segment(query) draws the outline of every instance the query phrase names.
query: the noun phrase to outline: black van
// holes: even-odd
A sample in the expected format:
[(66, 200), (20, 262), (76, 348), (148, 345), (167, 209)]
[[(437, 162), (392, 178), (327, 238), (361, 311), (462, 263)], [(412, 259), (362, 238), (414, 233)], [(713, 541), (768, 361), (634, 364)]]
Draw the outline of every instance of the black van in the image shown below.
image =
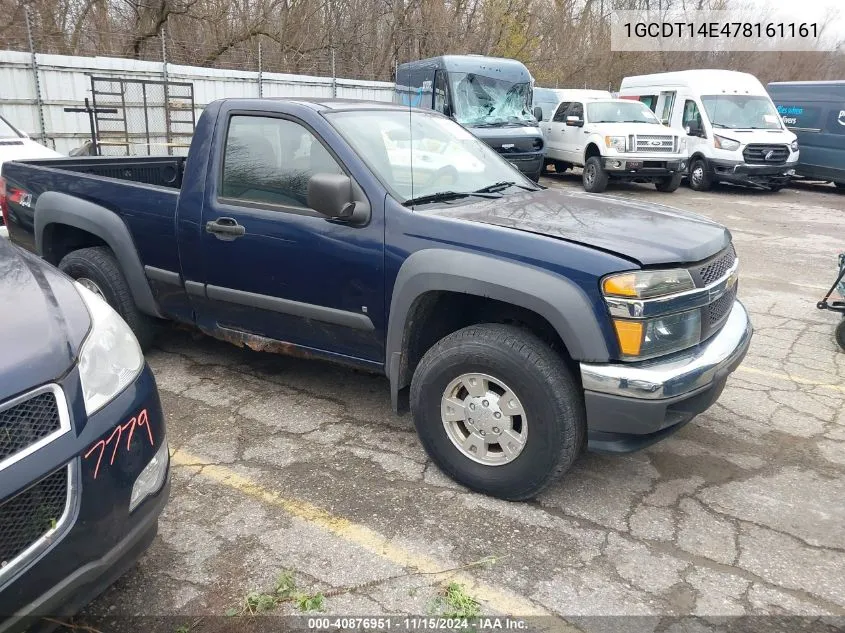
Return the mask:
[(398, 65), (396, 77), (395, 101), (406, 105), (436, 110), (450, 117), (468, 129), (535, 181), (539, 180), (543, 164), (543, 138), (537, 120), (531, 111), (533, 80), (527, 68), (516, 60), (475, 55), (446, 55)]
[(845, 80), (833, 81), (769, 82), (767, 89), (786, 126), (797, 135), (800, 151), (796, 173), (800, 176), (814, 180), (832, 181), (841, 190), (845, 190)]

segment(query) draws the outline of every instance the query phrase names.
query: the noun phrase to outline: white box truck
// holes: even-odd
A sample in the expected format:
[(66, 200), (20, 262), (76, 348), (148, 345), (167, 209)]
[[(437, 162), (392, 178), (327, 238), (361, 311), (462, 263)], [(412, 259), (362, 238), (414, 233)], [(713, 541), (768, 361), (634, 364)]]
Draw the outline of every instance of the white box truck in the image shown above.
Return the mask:
[(653, 110), (664, 124), (687, 132), (689, 149), (688, 176), (690, 186), (697, 191), (707, 191), (715, 182), (729, 182), (758, 188), (778, 190), (786, 185), (794, 174), (799, 155), (797, 136), (787, 129), (766, 90), (759, 80), (751, 74), (726, 70), (702, 69), (627, 77), (621, 83), (620, 98), (639, 100)]

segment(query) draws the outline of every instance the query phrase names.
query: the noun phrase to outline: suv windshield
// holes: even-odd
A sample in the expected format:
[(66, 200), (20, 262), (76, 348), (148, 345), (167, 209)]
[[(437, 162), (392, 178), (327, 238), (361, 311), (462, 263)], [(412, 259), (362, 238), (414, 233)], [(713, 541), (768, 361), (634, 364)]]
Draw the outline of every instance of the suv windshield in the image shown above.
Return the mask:
[(537, 187), (482, 141), (456, 123), (438, 114), (425, 112), (381, 109), (327, 112), (326, 117), (363, 159), (396, 199), (401, 202), (445, 192), (468, 194), (508, 182), (518, 187), (533, 189)]
[(20, 138), (21, 135), (4, 119), (0, 116), (0, 138)]
[(451, 81), (456, 120), (463, 125), (505, 124), (509, 123), (522, 124), (536, 122), (530, 109), (531, 89), (529, 82), (515, 83), (474, 73), (450, 72), (449, 76)]
[(779, 114), (769, 98), (762, 96), (734, 95), (710, 95), (701, 97), (703, 106), (712, 125), (718, 128), (747, 129), (782, 129)]
[(655, 114), (645, 105), (637, 101), (600, 101), (587, 104), (587, 120), (591, 123), (660, 123)]

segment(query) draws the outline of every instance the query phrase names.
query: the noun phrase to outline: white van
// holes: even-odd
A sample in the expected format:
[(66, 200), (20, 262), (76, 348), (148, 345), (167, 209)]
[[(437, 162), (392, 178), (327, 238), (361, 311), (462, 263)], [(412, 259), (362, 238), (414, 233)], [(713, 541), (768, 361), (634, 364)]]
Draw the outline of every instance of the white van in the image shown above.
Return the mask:
[(695, 190), (704, 191), (721, 181), (777, 190), (786, 185), (794, 174), (799, 155), (796, 135), (787, 129), (763, 85), (751, 74), (725, 70), (690, 70), (624, 78), (621, 85), (620, 98), (637, 99), (653, 110), (665, 125), (687, 132), (690, 158), (688, 174), (690, 186)]

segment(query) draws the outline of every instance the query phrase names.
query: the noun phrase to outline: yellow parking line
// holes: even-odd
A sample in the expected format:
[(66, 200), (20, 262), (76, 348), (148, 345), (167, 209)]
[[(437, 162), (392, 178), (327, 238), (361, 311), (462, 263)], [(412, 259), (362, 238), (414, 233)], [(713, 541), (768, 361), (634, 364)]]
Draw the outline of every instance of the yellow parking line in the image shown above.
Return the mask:
[(822, 382), (802, 377), (789, 374), (768, 371), (742, 365), (736, 370), (739, 372), (759, 375), (782, 380), (788, 381), (799, 384), (813, 386), (824, 389), (828, 389), (845, 393), (845, 386)]
[[(434, 559), (408, 551), (390, 542), (386, 537), (371, 529), (335, 515), (306, 501), (284, 497), (237, 473), (224, 466), (209, 464), (202, 458), (177, 449), (171, 456), (171, 464), (193, 471), (202, 477), (282, 510), (288, 514), (320, 527), (397, 565), (427, 573), (435, 573), (448, 567)], [(552, 616), (553, 614), (531, 601), (505, 589), (495, 587), (479, 581), (464, 572), (456, 572), (451, 575), (454, 580), (465, 585), (471, 595), (489, 604), (495, 610), (511, 616)], [(578, 632), (577, 628), (558, 618), (554, 630)]]

